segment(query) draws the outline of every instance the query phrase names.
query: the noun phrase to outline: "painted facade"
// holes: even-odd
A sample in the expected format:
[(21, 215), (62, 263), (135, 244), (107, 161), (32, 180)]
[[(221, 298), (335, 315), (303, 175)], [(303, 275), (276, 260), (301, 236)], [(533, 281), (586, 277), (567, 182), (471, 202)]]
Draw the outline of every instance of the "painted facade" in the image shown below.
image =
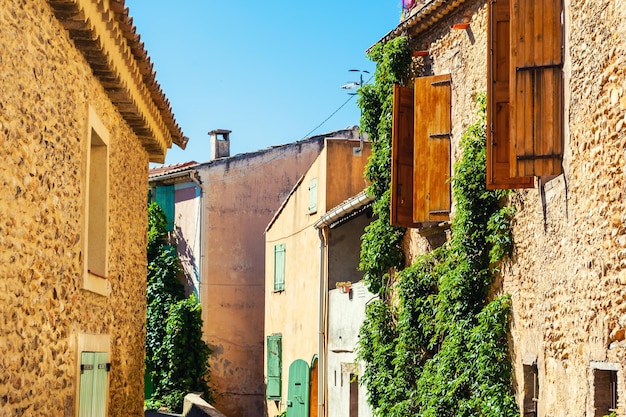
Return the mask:
[[(361, 152), (357, 152), (359, 142), (336, 139), (327, 139), (322, 153), (293, 189), (266, 229), (265, 248), (265, 336), (266, 340), (265, 369), (267, 409), (268, 416), (276, 416), (290, 407), (293, 415), (306, 411), (307, 415), (315, 415), (325, 407), (327, 365), (326, 338), (329, 285), (334, 285), (339, 281), (355, 283), (361, 279), (356, 269), (360, 244), (358, 238), (362, 234), (363, 220), (354, 220), (355, 230), (345, 225), (343, 230), (325, 230), (330, 225), (320, 221), (326, 218), (330, 222), (336, 207), (363, 190), (366, 186), (363, 173), (371, 151), (369, 142), (365, 142)], [(298, 364), (306, 364), (306, 382), (299, 382), (300, 375), (291, 368)], [(342, 238), (331, 239), (333, 251), (321, 245), (321, 236), (327, 239), (330, 232)], [(343, 329), (339, 325), (333, 330), (353, 337), (352, 328)], [(332, 305), (338, 309), (349, 308), (338, 301)], [(341, 367), (341, 357), (336, 364)], [(302, 402), (307, 402), (301, 411)], [(306, 392), (300, 392), (306, 385)]]
[(162, 161), (172, 142), (184, 148), (186, 141), (151, 70), (151, 63), (136, 34), (123, 1), (56, 1), (32, 0), (4, 3), (0, 9), (0, 42), (4, 47), (0, 61), (0, 147), (4, 156), (0, 174), (0, 182), (5, 196), (0, 203), (2, 225), (0, 244), (0, 416), (143, 416), (143, 400), (147, 221), (146, 194), (149, 161)]
[(159, 168), (151, 171), (150, 182), (156, 196), (157, 188), (171, 187), (172, 198), (173, 228), (184, 269), (187, 292), (198, 294), (203, 307), (204, 337), (213, 351), (211, 358), (211, 382), (216, 394), (214, 406), (228, 416), (263, 417), (265, 407), (265, 387), (263, 378), (265, 247), (264, 229), (289, 193), (322, 152), (325, 142), (337, 137), (358, 139), (358, 130), (354, 128), (329, 133), (289, 144), (277, 146), (253, 152), (230, 156), (227, 142), (229, 130), (212, 130), (212, 147), (216, 149), (215, 158), (205, 163)]
[[(592, 1), (544, 1), (541, 7), (557, 10), (554, 21), (562, 28), (556, 31), (558, 61), (554, 66), (562, 91), (546, 109), (556, 116), (554, 124), (562, 123), (562, 131), (547, 136), (554, 141), (538, 159), (555, 161), (550, 174), (539, 163), (528, 169), (532, 157), (524, 155), (506, 163), (518, 166), (505, 170), (507, 176), (525, 172), (530, 178), (530, 184), (509, 186), (516, 189), (510, 200), (516, 211), (513, 224), (514, 256), (505, 264), (494, 290), (512, 294), (512, 315), (510, 345), (514, 370), (513, 384), (520, 409), (525, 416), (604, 416), (613, 410), (620, 416), (626, 415), (626, 381), (624, 370), (626, 350), (625, 257), (624, 147), (626, 139), (626, 2), (615, 0)], [(415, 56), (414, 63), (420, 76), (451, 74), (451, 165), (459, 156), (459, 139), (475, 113), (474, 96), (489, 89), (487, 69), (490, 57), (495, 53), (491, 42), (499, 36), (493, 24), (503, 17), (489, 19), (488, 9), (506, 4), (503, 15), (515, 28), (518, 10), (499, 0), (449, 2), (434, 0), (417, 3), (402, 22), (381, 41), (406, 33)], [(406, 250), (409, 260), (433, 247), (425, 236), (430, 229), (420, 226), (410, 229), (406, 236)], [(498, 120), (492, 118), (489, 128), (496, 133)], [(518, 135), (524, 127), (517, 124), (513, 134)], [(498, 97), (491, 95), (494, 107)], [(517, 74), (525, 69), (518, 65)]]

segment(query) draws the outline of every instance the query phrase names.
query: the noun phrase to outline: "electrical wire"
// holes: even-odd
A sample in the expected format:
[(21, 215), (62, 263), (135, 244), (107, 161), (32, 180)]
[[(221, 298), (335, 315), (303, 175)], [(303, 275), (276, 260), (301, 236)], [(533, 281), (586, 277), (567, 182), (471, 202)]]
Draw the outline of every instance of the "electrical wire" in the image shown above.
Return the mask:
[[(351, 94), (348, 99), (342, 104), (323, 121), (319, 124), (313, 129), (309, 132), (303, 136), (301, 140), (308, 138), (311, 134), (317, 130), (322, 126), (330, 119), (349, 102), (357, 95), (355, 94)], [(367, 81), (362, 84), (364, 85), (368, 84), (372, 79), (373, 77), (373, 74)]]

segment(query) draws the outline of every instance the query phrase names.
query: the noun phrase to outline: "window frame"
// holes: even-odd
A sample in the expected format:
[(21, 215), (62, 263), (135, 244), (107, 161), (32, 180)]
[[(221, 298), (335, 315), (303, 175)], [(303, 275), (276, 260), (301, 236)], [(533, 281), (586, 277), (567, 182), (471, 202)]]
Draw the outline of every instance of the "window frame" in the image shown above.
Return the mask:
[(110, 190), (109, 157), (109, 148), (110, 140), (109, 133), (99, 118), (93, 106), (89, 105), (86, 139), (86, 171), (84, 198), (85, 209), (84, 244), (84, 254), (83, 289), (90, 291), (103, 296), (108, 296), (111, 290), (108, 278), (109, 270), (109, 194)]
[[(76, 347), (77, 345), (76, 358), (76, 383), (75, 410), (74, 415), (77, 417), (100, 417), (108, 415), (109, 402), (110, 392), (109, 388), (110, 378), (108, 374), (110, 370), (110, 365), (112, 356), (111, 351), (111, 337), (107, 334), (91, 334), (79, 333), (77, 336)], [(84, 394), (81, 390), (81, 380), (84, 375), (81, 368), (83, 355), (85, 353), (99, 353), (102, 358), (105, 354), (107, 359), (105, 363), (108, 364), (106, 368), (107, 376), (103, 386), (99, 386), (103, 390), (102, 397), (104, 397), (104, 403), (100, 403), (100, 407), (95, 415), (90, 412), (86, 415), (81, 413), (81, 400)], [(92, 411), (94, 407), (89, 407)], [(84, 385), (82, 388), (85, 389)]]

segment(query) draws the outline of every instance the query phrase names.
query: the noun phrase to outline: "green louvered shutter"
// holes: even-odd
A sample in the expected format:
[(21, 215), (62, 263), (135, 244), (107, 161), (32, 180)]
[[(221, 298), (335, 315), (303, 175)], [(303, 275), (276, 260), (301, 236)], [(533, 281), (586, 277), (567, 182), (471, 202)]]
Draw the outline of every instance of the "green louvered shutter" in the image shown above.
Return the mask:
[(106, 410), (107, 388), (107, 375), (109, 367), (108, 358), (108, 353), (102, 352), (81, 352), (81, 369), (79, 393), (79, 417), (105, 417)]
[(156, 201), (164, 212), (166, 216), (167, 222), (166, 230), (171, 232), (174, 228), (174, 185), (169, 185), (167, 186), (157, 186), (155, 199)]
[(281, 396), (282, 380), (281, 376), (282, 366), (282, 334), (273, 334), (267, 337), (267, 391), (266, 393), (267, 399), (274, 400), (280, 400)]
[(283, 291), (285, 286), (285, 257), (286, 253), (285, 244), (279, 244), (274, 246), (274, 291)]
[(317, 178), (313, 178), (310, 182), (309, 187), (309, 214), (311, 214), (317, 212), (317, 201), (318, 197), (317, 188), (318, 180)]

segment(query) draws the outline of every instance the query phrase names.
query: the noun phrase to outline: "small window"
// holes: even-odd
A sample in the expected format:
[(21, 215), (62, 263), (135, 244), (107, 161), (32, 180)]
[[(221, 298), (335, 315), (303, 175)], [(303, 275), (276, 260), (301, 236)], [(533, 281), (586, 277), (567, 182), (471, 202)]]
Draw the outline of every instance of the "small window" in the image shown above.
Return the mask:
[(285, 244), (279, 244), (274, 246), (274, 291), (284, 291), (285, 285), (285, 257), (286, 253)]
[(537, 417), (539, 392), (538, 371), (537, 365), (523, 365), (524, 379), (524, 391), (523, 414), (524, 417)]
[(617, 370), (593, 369), (594, 389), (594, 406), (595, 412), (594, 416), (601, 417), (609, 414), (617, 409), (618, 398), (617, 395)]
[(79, 417), (105, 417), (106, 410), (108, 383), (107, 376), (110, 366), (108, 359), (108, 353), (104, 352), (81, 352), (79, 395)]
[(317, 178), (313, 178), (310, 182), (309, 187), (309, 214), (312, 214), (317, 212), (317, 206), (318, 194), (317, 190), (318, 180)]
[(84, 288), (102, 295), (108, 295), (109, 291), (107, 278), (108, 274), (108, 240), (109, 220), (108, 216), (109, 186), (109, 152), (108, 147), (109, 139), (108, 132), (98, 118), (94, 109), (89, 107), (87, 159), (86, 157), (87, 174), (85, 195), (86, 204), (85, 219), (86, 223), (85, 238), (86, 243), (85, 252), (85, 273)]
[(280, 401), (282, 396), (282, 334), (273, 334), (268, 336), (267, 337), (267, 391), (266, 393), (267, 399), (272, 400)]

